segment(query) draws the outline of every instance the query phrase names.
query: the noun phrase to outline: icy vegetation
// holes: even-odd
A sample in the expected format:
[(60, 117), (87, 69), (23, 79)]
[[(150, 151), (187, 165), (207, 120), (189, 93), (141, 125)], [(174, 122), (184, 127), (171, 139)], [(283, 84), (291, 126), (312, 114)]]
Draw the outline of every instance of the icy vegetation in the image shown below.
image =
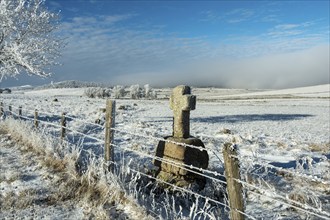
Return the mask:
[(5, 0), (1, 0), (0, 5), (0, 83), (3, 78), (11, 77), (15, 77), (21, 73), (25, 73), (42, 77), (50, 76), (49, 67), (58, 63), (55, 60), (61, 55), (61, 50), (65, 45), (63, 41), (56, 33), (59, 26), (58, 14), (47, 11), (42, 0), (19, 0), (15, 1)]
[(19, 219), (23, 218), (44, 219), (55, 219), (59, 218), (70, 219), (94, 218), (103, 219), (119, 218), (124, 219), (128, 217), (131, 218), (147, 217), (146, 213), (141, 208), (136, 205), (134, 200), (127, 197), (123, 190), (121, 180), (116, 176), (111, 173), (105, 174), (101, 162), (96, 158), (89, 158), (89, 165), (85, 169), (83, 173), (78, 174), (77, 164), (80, 154), (79, 146), (71, 144), (67, 142), (61, 142), (45, 133), (34, 130), (29, 123), (9, 119), (0, 123), (1, 127), (0, 134), (0, 157), (2, 162), (0, 166), (2, 171), (0, 178), (0, 219)]
[[(330, 144), (329, 135), (330, 127), (329, 85), (278, 91), (260, 91), (208, 88), (193, 88), (192, 93), (198, 97), (196, 109), (191, 112), (191, 134), (203, 140), (210, 157), (209, 167), (201, 173), (207, 177), (205, 189), (198, 189), (193, 185), (188, 188), (178, 188), (167, 183), (158, 182), (153, 178), (156, 171), (153, 161), (158, 141), (172, 133), (172, 112), (169, 108), (168, 97), (170, 89), (157, 89), (158, 99), (132, 99), (126, 96), (117, 100), (115, 136), (114, 147), (115, 151), (114, 172), (111, 177), (101, 174), (104, 140), (104, 118), (105, 98), (90, 98), (83, 96), (84, 88), (34, 90), (0, 95), (6, 112), (1, 123), (1, 154), (18, 151), (31, 138), (35, 146), (42, 146), (41, 155), (54, 155), (57, 159), (66, 160), (64, 156), (67, 149), (74, 156), (75, 166), (69, 165), (62, 169), (71, 169), (65, 173), (77, 173), (75, 178), (87, 178), (89, 183), (109, 187), (109, 191), (102, 190), (97, 199), (91, 197), (86, 191), (76, 190), (83, 193), (72, 199), (78, 204), (67, 211), (73, 215), (84, 215), (91, 216), (98, 213), (111, 218), (111, 214), (123, 217), (123, 212), (129, 218), (136, 216), (140, 218), (187, 219), (228, 219), (228, 201), (225, 184), (222, 151), (223, 144), (229, 142), (237, 147), (241, 170), (241, 181), (244, 191), (245, 212), (246, 219), (330, 219)], [(1, 177), (1, 202), (8, 192), (18, 193), (14, 187), (19, 181), (28, 183), (28, 179), (20, 178), (20, 172), (11, 170), (10, 160), (5, 160), (7, 164), (2, 167), (7, 174)], [(59, 124), (62, 112), (66, 112), (67, 128), (64, 147), (57, 148), (60, 135)], [(35, 109), (38, 109), (40, 123), (38, 130), (32, 129)], [(104, 202), (104, 195), (120, 192), (124, 199), (119, 202), (111, 196), (106, 196), (110, 202)], [(0, 218), (12, 215), (12, 211), (7, 205)], [(27, 122), (19, 122), (18, 106), (22, 106), (22, 120)], [(112, 98), (123, 92), (121, 87), (116, 87), (117, 93), (112, 93)], [(39, 141), (35, 136), (40, 136), (46, 140), (51, 139), (49, 148), (46, 141)], [(140, 207), (133, 205), (127, 208), (125, 201), (144, 207), (144, 213)], [(35, 171), (45, 173), (50, 172), (42, 169), (47, 166), (42, 165)], [(8, 105), (12, 106), (13, 116), (8, 115)], [(49, 203), (44, 210), (55, 210)], [(65, 209), (58, 208), (56, 212), (65, 212)], [(25, 209), (16, 213), (19, 218)], [(165, 189), (157, 186), (166, 184)], [(31, 135), (31, 129), (37, 133)], [(54, 186), (50, 184), (49, 191)], [(134, 86), (133, 91), (138, 91)], [(17, 120), (8, 119), (13, 117)]]

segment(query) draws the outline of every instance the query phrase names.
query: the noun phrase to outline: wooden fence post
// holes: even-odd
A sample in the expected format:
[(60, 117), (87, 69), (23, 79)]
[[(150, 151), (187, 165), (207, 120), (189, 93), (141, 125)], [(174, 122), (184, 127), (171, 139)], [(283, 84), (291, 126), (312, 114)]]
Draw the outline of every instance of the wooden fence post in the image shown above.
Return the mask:
[[(104, 158), (106, 162), (113, 162), (114, 160), (114, 149), (112, 145), (112, 144), (114, 140), (114, 132), (113, 128), (115, 127), (115, 114), (116, 102), (113, 100), (107, 100), (106, 103), (106, 116), (105, 121), (106, 119), (105, 126), (105, 139)], [(113, 167), (112, 164), (109, 164), (108, 168), (109, 172), (112, 168)]]
[(9, 115), (12, 115), (12, 107), (13, 106), (9, 105)]
[(37, 128), (38, 128), (39, 123), (38, 120), (38, 111), (39, 110), (35, 109), (34, 118), (34, 127)]
[(2, 101), (0, 104), (0, 116), (3, 116), (4, 114), (4, 106)]
[(61, 121), (61, 139), (63, 140), (65, 138), (66, 128), (66, 119), (65, 115), (67, 114), (63, 113), (62, 112)]
[(18, 113), (19, 117), (23, 116), (22, 115), (22, 106), (19, 106)]
[(242, 191), (242, 187), (241, 183), (236, 180), (240, 180), (239, 164), (239, 160), (237, 158), (237, 154), (236, 150), (232, 144), (233, 143), (225, 143), (224, 146), (223, 151), (225, 171), (226, 178), (227, 184), (227, 191), (229, 199), (230, 213), (230, 219), (233, 220), (243, 220), (245, 216), (241, 213), (244, 212), (244, 205)]

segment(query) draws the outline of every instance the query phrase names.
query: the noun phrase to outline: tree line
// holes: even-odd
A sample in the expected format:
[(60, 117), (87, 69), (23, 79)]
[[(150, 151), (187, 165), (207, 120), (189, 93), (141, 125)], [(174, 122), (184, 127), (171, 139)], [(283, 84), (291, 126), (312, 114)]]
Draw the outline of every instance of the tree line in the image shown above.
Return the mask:
[(101, 98), (112, 97), (116, 99), (124, 98), (139, 99), (155, 99), (157, 98), (157, 94), (155, 90), (148, 84), (146, 84), (142, 87), (138, 84), (134, 84), (136, 85), (127, 86), (117, 85), (111, 88), (94, 87), (90, 87), (85, 89), (84, 94), (85, 95), (90, 98)]

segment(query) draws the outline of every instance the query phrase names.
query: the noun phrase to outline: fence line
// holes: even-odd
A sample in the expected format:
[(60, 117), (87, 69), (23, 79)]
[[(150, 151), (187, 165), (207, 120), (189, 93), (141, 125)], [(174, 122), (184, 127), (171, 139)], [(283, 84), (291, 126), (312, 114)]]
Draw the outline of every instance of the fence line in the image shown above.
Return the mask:
[[(148, 139), (152, 139), (158, 141), (164, 141), (164, 142), (176, 144), (185, 147), (187, 147), (200, 150), (201, 151), (212, 151), (212, 153), (215, 153), (213, 149), (209, 149), (197, 146), (187, 144), (173, 141), (169, 140), (159, 137), (150, 136), (141, 134), (137, 134), (129, 131), (122, 130), (115, 128), (111, 128), (111, 130), (121, 133), (123, 133), (139, 137), (142, 137)], [(105, 127), (98, 124), (86, 121), (87, 120), (79, 119), (66, 115), (66, 117), (70, 118), (73, 120), (78, 120), (82, 122), (97, 126), (101, 128), (103, 128)], [(37, 111), (40, 113), (43, 113), (39, 111)], [(47, 113), (46, 113), (46, 114), (50, 115)]]
[[(215, 176), (226, 177), (226, 176), (222, 174), (215, 171), (212, 171), (190, 165), (183, 165), (185, 164), (175, 162), (171, 160), (148, 154), (141, 151), (135, 150), (127, 147), (116, 145), (112, 143), (111, 145), (118, 148), (119, 149), (123, 149), (127, 151), (130, 151), (143, 156), (148, 157), (152, 159), (156, 159), (160, 161), (174, 166), (188, 171), (213, 180), (224, 184), (228, 184), (226, 182), (204, 174), (199, 172), (195, 171), (196, 170), (214, 175)], [(72, 131), (72, 132), (80, 135), (100, 142), (104, 142), (104, 140), (95, 137), (90, 135), (87, 135), (83, 133), (73, 129), (66, 127), (66, 129)], [(58, 125), (48, 122), (41, 121), (39, 122), (55, 126), (59, 128), (62, 128), (62, 126)], [(22, 118), (30, 120), (34, 120), (31, 118), (25, 117), (23, 116)], [(12, 113), (15, 114), (17, 113)]]
[[(252, 161), (253, 164), (262, 166), (263, 167), (271, 168), (276, 169), (293, 174), (294, 175), (309, 178), (314, 181), (318, 181), (318, 182), (326, 184), (330, 184), (330, 182), (328, 182), (319, 178), (314, 176), (310, 176), (306, 174), (295, 172), (279, 167), (274, 166), (269, 164), (263, 164)], [(112, 129), (120, 133), (124, 133), (136, 136), (143, 137), (147, 139), (153, 139), (159, 141), (167, 141), (166, 139), (150, 136), (138, 134), (122, 130), (120, 130), (116, 128), (117, 129)], [(104, 140), (88, 135), (85, 134), (76, 130), (66, 127), (69, 130), (80, 135), (99, 141), (104, 141)], [(172, 143), (187, 147), (190, 147), (201, 150), (205, 150), (205, 149), (201, 147), (197, 147), (192, 145), (180, 143), (173, 141), (169, 141), (167, 142)], [(66, 115), (66, 117), (93, 125), (103, 128), (105, 127), (103, 126), (80, 119), (76, 118)], [(201, 171), (209, 172), (210, 173), (217, 176), (221, 176), (225, 177), (226, 176), (220, 174), (220, 173), (214, 171), (214, 172), (200, 168), (195, 167)], [(38, 120), (39, 122), (61, 128), (63, 128), (63, 126), (55, 124), (50, 122), (46, 122), (41, 120)], [(240, 160), (242, 160), (248, 158), (253, 158), (249, 156), (243, 155), (235, 156), (231, 155), (231, 157), (234, 157)], [(25, 116), (20, 116), (21, 117), (29, 120), (33, 120), (32, 118), (24, 117)], [(19, 115), (13, 111), (10, 112), (14, 114), (18, 117)], [(19, 108), (17, 107), (13, 107), (17, 109)], [(314, 179), (317, 178), (316, 180)]]
[[(330, 214), (320, 209), (317, 209), (308, 205), (289, 199), (277, 194), (276, 196), (286, 201), (280, 200), (277, 198), (265, 195), (265, 192), (271, 192), (272, 195), (274, 192), (248, 183), (244, 181), (237, 179), (233, 179), (236, 181), (246, 186), (254, 188), (264, 192), (263, 194), (259, 193), (249, 190), (251, 193), (268, 198), (297, 209), (304, 212), (308, 214), (314, 215), (318, 217), (326, 219), (330, 219)], [(150, 155), (143, 152), (126, 147), (116, 145), (112, 143), (113, 146), (122, 149), (126, 151), (130, 151), (142, 156), (147, 157), (158, 160), (189, 171), (205, 177), (212, 180), (222, 183), (226, 184), (226, 182), (221, 180), (204, 174), (204, 172), (217, 176), (225, 176), (215, 171), (206, 170), (201, 168), (195, 167), (191, 165), (189, 166), (155, 156)], [(159, 141), (164, 141), (181, 145), (185, 147), (189, 147), (197, 149), (203, 151), (210, 151), (210, 149), (206, 149), (204, 148), (186, 144), (178, 143), (161, 138), (140, 134), (122, 130), (116, 128), (112, 128), (115, 132), (124, 133), (136, 136)], [(268, 164), (260, 164), (253, 161), (253, 164), (262, 166), (262, 167), (275, 169), (290, 173), (290, 174), (299, 176), (319, 182), (329, 184), (330, 182), (325, 181), (320, 178), (292, 171), (278, 167)], [(186, 192), (190, 190), (182, 188), (172, 184), (136, 170), (130, 168), (130, 170), (134, 171), (140, 174), (172, 186)], [(68, 130), (72, 132), (80, 135), (97, 141), (104, 142), (104, 140), (83, 133), (69, 127), (65, 127)], [(11, 113), (19, 118), (22, 118), (28, 120), (36, 120), (30, 117), (22, 116), (20, 111), (18, 114), (13, 111), (12, 108), (20, 110), (22, 108), (10, 105), (11, 107), (9, 113)], [(192, 194), (224, 206), (230, 208), (229, 206), (213, 199), (191, 191)], [(94, 123), (88, 122), (82, 119), (76, 118), (67, 115), (64, 117), (70, 118), (73, 120), (78, 120), (104, 129), (104, 126)], [(44, 121), (37, 119), (37, 121), (46, 124), (60, 128), (62, 128), (65, 126), (58, 125), (54, 123)], [(232, 156), (240, 160), (247, 158), (252, 158), (252, 157), (240, 155), (241, 156)], [(255, 219), (254, 217), (247, 214), (238, 210), (235, 210), (238, 212), (249, 218)], [(92, 152), (84, 149), (80, 149), (87, 152), (92, 153)], [(295, 203), (297, 206), (288, 203), (287, 202)], [(297, 207), (300, 206), (305, 208)], [(5, 114), (5, 109), (3, 114)], [(95, 156), (100, 157), (95, 154)], [(313, 210), (313, 212), (308, 210)], [(196, 170), (201, 172), (194, 171)]]
[[(169, 160), (155, 156), (150, 155), (142, 152), (125, 147), (116, 145), (111, 143), (112, 146), (136, 153), (136, 154), (158, 160), (163, 162), (177, 167), (199, 175), (218, 182), (222, 183), (227, 184), (226, 182), (219, 179), (214, 178), (192, 170), (193, 169), (210, 172), (210, 171), (200, 168), (190, 165), (190, 169), (185, 166), (182, 166), (182, 164)], [(321, 218), (327, 219), (328, 217), (319, 215), (324, 214), (330, 217), (330, 214), (326, 212), (298, 202), (293, 200), (288, 199), (282, 196), (277, 194), (276, 196), (280, 197), (280, 198), (306, 208), (318, 212), (318, 213), (311, 212), (309, 211), (293, 205), (277, 199), (278, 198), (268, 196), (264, 194), (259, 194), (254, 192), (250, 190), (251, 192), (276, 201), (294, 208), (296, 208), (306, 213), (314, 215)], [(237, 179), (233, 179), (242, 184), (253, 188), (259, 190), (266, 192), (271, 192), (272, 195), (274, 192), (265, 189), (248, 183), (244, 181)], [(67, 129), (73, 132), (92, 139), (102, 142), (104, 142), (104, 140), (93, 137), (72, 129)], [(225, 177), (225, 176), (215, 171), (211, 171), (213, 175), (214, 174)], [(240, 213), (245, 215), (245, 213), (240, 211), (236, 209), (236, 211)], [(33, 120), (30, 118), (26, 117), (22, 116), (22, 118)], [(56, 125), (52, 123), (47, 122), (45, 124)], [(174, 186), (177, 188), (181, 188), (172, 184), (168, 184)], [(89, 151), (82, 149), (84, 151), (91, 153)], [(15, 112), (11, 112), (14, 114), (18, 116)], [(61, 128), (63, 126), (56, 126)], [(156, 180), (157, 178), (152, 177)], [(168, 182), (162, 181), (166, 183)], [(197, 194), (201, 196), (203, 195)]]
[[(39, 122), (43, 124), (50, 125), (55, 127), (62, 128), (63, 126), (53, 123), (41, 120), (36, 120)], [(19, 116), (17, 113), (13, 112), (12, 113), (12, 114), (18, 117), (20, 117), (27, 120), (34, 121), (34, 118), (32, 118), (24, 116)]]
[[(204, 196), (200, 194), (184, 188), (180, 187), (168, 182), (156, 178), (150, 175), (141, 172), (130, 167), (129, 169), (134, 172), (147, 177), (151, 179), (156, 180), (159, 182), (161, 182), (170, 186), (175, 190), (175, 189), (179, 189), (183, 192), (188, 193), (197, 197), (203, 198), (207, 201), (210, 201), (219, 205), (224, 206), (230, 209), (230, 207), (226, 204), (208, 197)], [(154, 156), (135, 150), (125, 147), (112, 144), (111, 145), (115, 147), (117, 147), (127, 151), (130, 151), (143, 156), (152, 158), (153, 159), (157, 159), (170, 164), (190, 171), (191, 172), (210, 178), (210, 177), (194, 171), (182, 166), (182, 164), (178, 164), (173, 161), (167, 160), (166, 159), (155, 156)], [(68, 130), (81, 135), (85, 137), (96, 139), (100, 141), (104, 142), (104, 140), (98, 139), (91, 136), (75, 130), (73, 129), (69, 129), (68, 127)], [(61, 128), (65, 127), (63, 126), (52, 123), (39, 120), (42, 124), (43, 123)], [(82, 150), (88, 153), (92, 154), (96, 157), (101, 158), (101, 157), (87, 150), (81, 149)], [(102, 159), (105, 163), (106, 162), (114, 163), (118, 165), (120, 165), (116, 163), (111, 161), (105, 161), (103, 157)], [(31, 118), (23, 116), (22, 118), (29, 120), (34, 120)], [(227, 183), (225, 182), (211, 177), (211, 179), (213, 179), (217, 181), (221, 181), (223, 183)], [(15, 112), (11, 111), (14, 115), (18, 115)], [(249, 215), (245, 213), (242, 213), (245, 215), (249, 217)], [(251, 216), (253, 220), (255, 218)]]
[[(181, 145), (179, 146), (189, 147), (203, 151), (212, 151), (212, 153), (218, 153), (211, 149), (208, 149), (196, 146), (177, 142), (164, 139), (164, 138), (150, 136), (148, 135), (138, 134), (131, 132), (114, 128), (111, 129), (114, 130), (114, 131), (131, 135), (141, 137), (148, 139), (152, 139), (158, 141), (164, 141), (166, 142)], [(262, 164), (254, 161), (250, 161), (255, 165), (259, 165), (263, 167), (275, 169), (292, 174), (296, 176), (307, 178), (313, 181), (317, 181), (324, 184), (330, 184), (330, 182), (327, 182), (327, 181), (315, 176), (311, 176), (306, 174), (301, 173), (292, 171), (279, 167), (274, 166), (270, 164)], [(82, 122), (90, 124), (98, 127), (104, 129), (104, 126), (81, 119), (73, 117), (66, 115), (66, 117), (71, 119), (74, 120), (78, 120)], [(245, 155), (236, 155), (238, 156), (233, 156), (231, 157), (235, 157), (240, 160), (245, 160), (246, 158), (255, 159), (255, 158)], [(66, 127), (68, 130), (75, 131), (75, 133), (86, 136), (85, 135), (85, 134), (69, 128), (70, 127)], [(62, 128), (62, 126), (47, 122), (50, 124), (61, 128)], [(87, 136), (89, 137), (96, 140), (100, 141), (101, 140), (91, 136)], [(11, 112), (16, 115), (18, 115), (14, 112)], [(212, 174), (217, 175), (217, 172)], [(18, 106), (14, 108), (18, 109)], [(43, 121), (39, 120), (37, 120), (41, 122)], [(205, 170), (203, 171), (207, 171), (209, 170)]]

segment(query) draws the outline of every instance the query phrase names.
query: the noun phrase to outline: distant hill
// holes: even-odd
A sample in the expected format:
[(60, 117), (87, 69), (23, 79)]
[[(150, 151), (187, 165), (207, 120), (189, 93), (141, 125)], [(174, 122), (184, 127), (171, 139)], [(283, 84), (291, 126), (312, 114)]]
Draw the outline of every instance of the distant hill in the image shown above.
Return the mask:
[(34, 89), (34, 87), (30, 85), (25, 85), (21, 86), (9, 87), (11, 90), (16, 91), (26, 90), (30, 90)]
[(78, 81), (74, 80), (70, 80), (68, 81), (55, 82), (53, 83), (47, 84), (40, 86), (39, 86), (34, 89), (41, 89), (58, 88), (77, 88), (94, 87), (105, 87), (107, 86), (101, 83), (89, 82)]

